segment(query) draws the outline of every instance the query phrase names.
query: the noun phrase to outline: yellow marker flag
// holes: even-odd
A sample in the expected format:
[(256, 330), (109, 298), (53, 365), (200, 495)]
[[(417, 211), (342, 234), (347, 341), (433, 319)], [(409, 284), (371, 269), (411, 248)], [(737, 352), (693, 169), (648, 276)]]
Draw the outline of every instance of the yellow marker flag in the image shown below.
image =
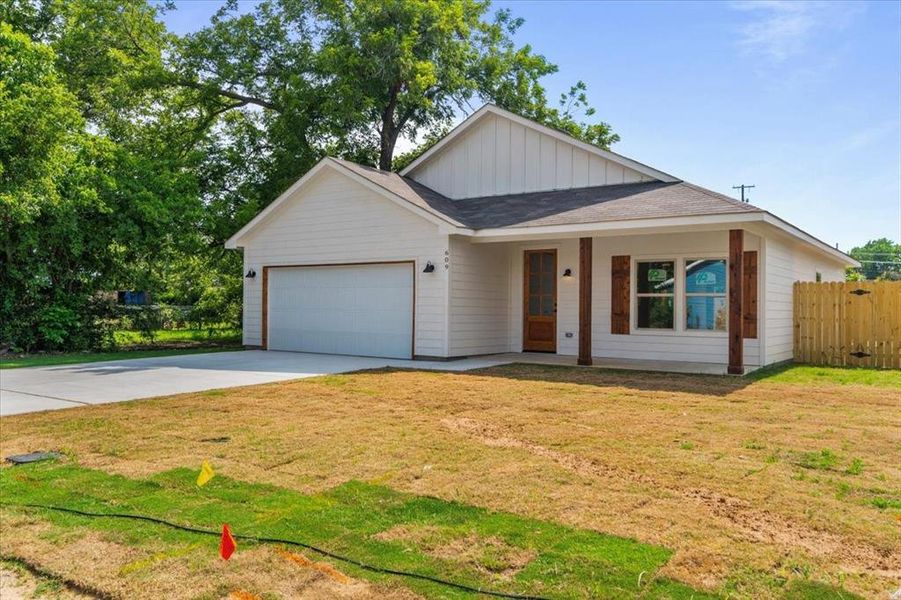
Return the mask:
[(204, 459), (196, 482), (197, 486), (203, 487), (207, 483), (216, 475), (210, 463)]

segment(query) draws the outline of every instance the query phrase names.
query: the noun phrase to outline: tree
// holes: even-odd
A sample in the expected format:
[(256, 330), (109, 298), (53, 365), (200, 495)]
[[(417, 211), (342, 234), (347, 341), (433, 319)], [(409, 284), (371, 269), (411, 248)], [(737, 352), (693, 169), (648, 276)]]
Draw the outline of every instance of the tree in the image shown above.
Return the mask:
[(513, 39), (522, 23), (507, 11), (491, 12), (487, 0), (264, 0), (242, 15), (235, 0), (228, 0), (205, 28), (181, 38), (167, 31), (159, 14), (176, 6), (144, 0), (0, 0), (0, 21), (4, 21), (0, 51), (0, 232), (5, 260), (0, 282), (0, 341), (23, 347), (72, 348), (98, 344), (102, 337), (94, 301), (100, 292), (118, 289), (149, 289), (158, 299), (201, 306), (207, 315), (237, 315), (241, 299), (241, 256), (223, 249), (223, 242), (325, 155), (334, 155), (387, 169), (398, 166), (393, 155), (400, 135), (432, 142), (447, 130), (455, 116), (486, 100), (605, 148), (619, 139), (605, 122), (584, 123), (595, 115), (580, 81), (552, 107), (540, 82), (557, 67)]
[(143, 136), (143, 145), (124, 135), (120, 143), (87, 127), (83, 102), (67, 88), (57, 66), (59, 58), (49, 45), (33, 41), (7, 24), (0, 24), (0, 234), (5, 258), (0, 280), (0, 341), (24, 348), (78, 348), (102, 345), (103, 330), (98, 327), (98, 292), (152, 281), (157, 275), (158, 256), (168, 247), (180, 242), (198, 219), (199, 200), (193, 176), (152, 143), (152, 136)]
[(901, 243), (896, 243), (887, 238), (880, 238), (868, 242), (862, 246), (853, 248), (848, 254), (860, 262), (862, 266), (859, 270), (862, 279), (873, 280), (879, 279), (896, 280), (901, 280)]
[(209, 27), (186, 37), (173, 64), (172, 81), (205, 93), (211, 114), (254, 107), (259, 125), (268, 132), (273, 160), (284, 151), (289, 160), (279, 166), (292, 172), (290, 180), (306, 170), (327, 151), (391, 169), (397, 139), (403, 134), (413, 139), (445, 129), (457, 113), (471, 109), (472, 100), (489, 101), (606, 148), (619, 139), (606, 123), (587, 124), (576, 121), (575, 113), (592, 116), (582, 81), (562, 97), (559, 109), (549, 106), (540, 79), (558, 69), (527, 46), (517, 47), (511, 39), (523, 22), (502, 9), (489, 19), (489, 2), (482, 0), (268, 0), (258, 5), (253, 14), (237, 14), (237, 3), (232, 0), (221, 9)]

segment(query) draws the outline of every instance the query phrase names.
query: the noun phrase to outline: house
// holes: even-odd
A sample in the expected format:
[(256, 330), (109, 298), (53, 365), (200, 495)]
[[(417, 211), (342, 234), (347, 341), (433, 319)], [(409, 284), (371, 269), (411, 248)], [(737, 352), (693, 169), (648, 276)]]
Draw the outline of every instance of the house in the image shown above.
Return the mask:
[(333, 158), (325, 158), (225, 243), (226, 247), (244, 249), (244, 344), (276, 350), (429, 359), (530, 351), (572, 356), (581, 365), (602, 357), (639, 361), (682, 361), (721, 366), (722, 372), (737, 373), (793, 358), (792, 287), (794, 281), (841, 280), (853, 259), (767, 211), (689, 183), (631, 159), (600, 149), (489, 104), (477, 111), (397, 175)]

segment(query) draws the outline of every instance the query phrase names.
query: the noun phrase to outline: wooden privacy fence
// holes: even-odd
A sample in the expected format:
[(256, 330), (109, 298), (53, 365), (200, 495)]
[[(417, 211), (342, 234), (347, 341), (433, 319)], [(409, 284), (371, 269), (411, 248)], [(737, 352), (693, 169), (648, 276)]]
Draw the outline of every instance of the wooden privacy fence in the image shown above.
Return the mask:
[(795, 282), (794, 287), (794, 361), (819, 365), (901, 368), (901, 281), (871, 281), (867, 282)]

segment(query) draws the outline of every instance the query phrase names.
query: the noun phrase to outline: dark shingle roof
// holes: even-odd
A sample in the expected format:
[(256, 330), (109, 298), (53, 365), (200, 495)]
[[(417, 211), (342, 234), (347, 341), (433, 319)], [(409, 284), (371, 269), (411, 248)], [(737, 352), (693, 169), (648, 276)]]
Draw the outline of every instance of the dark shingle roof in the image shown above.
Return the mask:
[(645, 182), (475, 198), (455, 201), (456, 207), (464, 222), (473, 229), (596, 223), (609, 221), (732, 213), (759, 212), (759, 208), (684, 182), (667, 183), (659, 182)]
[(609, 221), (721, 214), (763, 212), (759, 208), (686, 182), (645, 182), (493, 196), (453, 200), (409, 178), (338, 159), (341, 164), (372, 182), (419, 207), (467, 228), (478, 229), (597, 223)]

